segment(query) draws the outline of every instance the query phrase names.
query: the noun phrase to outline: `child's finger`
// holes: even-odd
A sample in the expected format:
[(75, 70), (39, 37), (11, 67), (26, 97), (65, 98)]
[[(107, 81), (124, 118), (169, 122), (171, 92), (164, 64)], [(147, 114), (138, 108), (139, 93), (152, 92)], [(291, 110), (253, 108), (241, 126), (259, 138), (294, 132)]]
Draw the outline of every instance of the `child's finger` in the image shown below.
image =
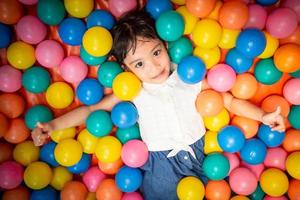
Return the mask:
[(43, 127), (44, 129), (44, 125), (39, 122), (37, 122), (37, 127), (42, 129)]

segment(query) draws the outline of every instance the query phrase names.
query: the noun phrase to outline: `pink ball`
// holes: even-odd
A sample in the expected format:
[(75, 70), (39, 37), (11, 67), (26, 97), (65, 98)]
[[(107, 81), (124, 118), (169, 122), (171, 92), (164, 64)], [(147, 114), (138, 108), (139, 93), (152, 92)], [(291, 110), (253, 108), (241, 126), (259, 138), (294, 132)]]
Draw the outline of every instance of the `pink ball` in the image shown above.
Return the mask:
[(19, 2), (23, 3), (21, 4), (29, 5), (33, 5), (37, 3), (39, 1), (37, 0), (19, 0)]
[(127, 1), (121, 0), (109, 0), (108, 3), (108, 7), (111, 13), (117, 18), (121, 17), (121, 16), (129, 11), (134, 10), (137, 6), (137, 1), (135, 0), (125, 0)]
[(225, 92), (231, 89), (235, 83), (236, 77), (235, 71), (228, 65), (226, 64), (218, 64), (208, 71), (207, 78), (208, 84), (215, 90), (221, 92)]
[(16, 30), (17, 34), (20, 38), (22, 40), (27, 43), (32, 44), (36, 44), (40, 42), (45, 38), (47, 33), (47, 29), (45, 25), (35, 16), (23, 16), (18, 22), (16, 26)]
[(240, 167), (241, 168), (237, 168), (232, 171), (229, 177), (229, 183), (231, 187), (232, 190), (236, 193), (240, 195), (248, 195), (252, 194), (255, 190), (257, 186), (257, 182), (258, 182), (255, 176), (250, 170), (246, 168)]
[(250, 4), (248, 8), (249, 12), (249, 17), (247, 22), (244, 28), (256, 28), (262, 30), (265, 26), (266, 21), (267, 17), (267, 12), (263, 6), (256, 4), (252, 4), (251, 6)]
[(52, 68), (58, 66), (62, 61), (64, 57), (64, 51), (61, 45), (57, 42), (53, 40), (45, 40), (38, 44), (35, 51), (35, 55), (38, 62), (43, 66), (47, 68)]
[(269, 15), (266, 22), (266, 28), (267, 30), (270, 34), (271, 35), (276, 38), (284, 38), (289, 36), (296, 30), (298, 22), (297, 21), (297, 17), (296, 13), (292, 10), (288, 8), (279, 8), (277, 9), (276, 9), (270, 14)]
[(123, 195), (121, 200), (143, 200), (143, 199), (142, 195), (137, 192), (131, 192), (129, 193), (124, 193), (124, 195)]
[(147, 147), (145, 143), (139, 140), (133, 139), (135, 140), (131, 140), (125, 143), (122, 148), (121, 157), (123, 161), (127, 166), (135, 168), (140, 167), (145, 164), (148, 158), (148, 151)]
[(277, 197), (273, 197), (266, 195), (263, 200), (288, 200), (285, 196)]
[(259, 179), (261, 174), (264, 170), (265, 167), (264, 164), (260, 163), (261, 164), (252, 165), (245, 162), (242, 162), (241, 165), (241, 167), (244, 167), (248, 169), (253, 173), (254, 173), (257, 179), (258, 181)]
[(14, 68), (9, 65), (5, 65), (0, 67), (0, 91), (7, 92), (14, 92), (18, 90), (22, 87), (22, 72)]
[(21, 184), (23, 179), (23, 168), (19, 163), (12, 161), (7, 161), (0, 164), (0, 187), (4, 189), (11, 189), (15, 188)]
[(230, 165), (230, 169), (228, 173), (229, 175), (231, 172), (231, 171), (240, 166), (240, 160), (237, 154), (233, 153), (223, 152), (223, 154), (228, 160)]
[(60, 74), (64, 80), (70, 83), (78, 83), (84, 79), (87, 75), (88, 71), (88, 69), (87, 65), (83, 62), (81, 58), (77, 56), (68, 56), (61, 62), (59, 66), (59, 70)]
[(270, 148), (267, 150), (267, 154), (265, 159), (264, 161), (264, 165), (269, 168), (273, 167), (278, 168), (284, 171), (286, 170), (285, 164), (287, 156), (287, 152), (283, 149), (279, 147), (275, 147), (277, 148)]
[(284, 3), (283, 4), (282, 7), (286, 7), (291, 9), (297, 14), (298, 20), (299, 22), (300, 20), (300, 1), (298, 0), (286, 0), (282, 2)]
[(288, 80), (285, 84), (283, 90), (283, 94), (286, 100), (290, 103), (296, 105), (300, 105), (300, 78), (295, 78)]
[(97, 189), (102, 180), (106, 178), (106, 175), (97, 167), (99, 166), (94, 166), (87, 170), (83, 176), (83, 181), (87, 188), (90, 192), (95, 192)]

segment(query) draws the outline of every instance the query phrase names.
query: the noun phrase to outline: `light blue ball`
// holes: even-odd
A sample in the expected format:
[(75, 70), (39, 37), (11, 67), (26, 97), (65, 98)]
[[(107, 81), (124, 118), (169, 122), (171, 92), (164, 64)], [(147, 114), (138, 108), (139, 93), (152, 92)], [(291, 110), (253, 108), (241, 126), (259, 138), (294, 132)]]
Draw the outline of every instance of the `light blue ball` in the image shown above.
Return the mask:
[(54, 152), (56, 145), (56, 143), (52, 141), (48, 143), (43, 146), (40, 150), (40, 160), (44, 161), (45, 162), (51, 166), (54, 167), (60, 166), (58, 165), (60, 164), (56, 161), (55, 157)]
[(113, 124), (119, 128), (128, 128), (132, 126), (137, 122), (138, 118), (138, 112), (136, 108), (132, 103), (124, 101), (119, 103), (114, 106), (111, 112), (111, 117)]
[(98, 103), (99, 102), (100, 102), (104, 95), (104, 89), (97, 79), (89, 78), (82, 80), (79, 84), (76, 91), (77, 96), (80, 101), (81, 102), (86, 105), (93, 105)]
[(225, 152), (234, 153), (240, 151), (243, 146), (245, 141), (245, 137), (243, 133), (238, 127), (229, 125), (223, 128), (222, 128), (218, 134), (217, 139), (220, 146)]
[(0, 48), (4, 48), (8, 47), (12, 40), (12, 31), (10, 27), (11, 26), (5, 25), (7, 24), (0, 23)]
[(86, 28), (85, 23), (81, 20), (77, 18), (69, 17), (70, 18), (66, 18), (60, 23), (58, 31), (60, 37), (63, 42), (69, 45), (76, 46), (81, 44), (82, 40), (82, 38), (86, 30)]
[(105, 10), (98, 9), (100, 10), (95, 10), (89, 14), (89, 15), (87, 18), (87, 27), (88, 29), (95, 26), (100, 26), (105, 28), (109, 30), (111, 30), (115, 24), (116, 22), (114, 18), (111, 14), (111, 13)]
[(234, 48), (230, 50), (229, 51), (226, 56), (225, 63), (232, 67), (236, 73), (241, 74), (247, 72), (251, 67), (253, 63), (253, 59), (246, 56), (241, 53), (235, 48)]
[(161, 14), (167, 11), (173, 10), (172, 9), (172, 3), (168, 0), (148, 0), (145, 6), (147, 12), (155, 19), (157, 19), (160, 15)]
[(86, 172), (89, 168), (91, 164), (91, 158), (89, 154), (87, 154), (83, 153), (81, 158), (79, 162), (74, 165), (67, 168), (70, 172), (76, 174), (80, 174)]
[(177, 70), (177, 72), (179, 76), (182, 81), (188, 84), (195, 84), (199, 82), (204, 79), (206, 73), (206, 69), (205, 65), (201, 59), (195, 56), (188, 56), (184, 58), (183, 58), (179, 64)]
[(141, 186), (143, 177), (141, 171), (137, 168), (133, 168), (126, 166), (124, 166), (120, 168), (115, 177), (116, 184), (119, 189), (123, 192), (133, 192), (135, 191)]
[(265, 159), (267, 152), (267, 148), (265, 144), (260, 140), (255, 138), (251, 138), (253, 139), (246, 140), (246, 141), (243, 147), (240, 152), (241, 158), (246, 163), (254, 165), (262, 163)]
[(270, 127), (266, 125), (263, 124), (259, 126), (258, 133), (258, 138), (262, 140), (266, 145), (268, 147), (277, 147), (281, 145), (285, 137), (285, 133), (277, 131), (272, 131)]

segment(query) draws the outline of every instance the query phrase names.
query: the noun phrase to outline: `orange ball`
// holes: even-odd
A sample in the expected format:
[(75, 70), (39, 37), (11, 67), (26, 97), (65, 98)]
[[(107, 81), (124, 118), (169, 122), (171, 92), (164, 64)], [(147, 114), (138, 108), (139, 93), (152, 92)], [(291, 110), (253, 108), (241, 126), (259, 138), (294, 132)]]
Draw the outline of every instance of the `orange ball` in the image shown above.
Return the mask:
[(300, 150), (300, 130), (291, 129), (287, 131), (282, 145), (287, 152), (291, 152), (298, 151)]
[(122, 191), (117, 188), (119, 187), (117, 187), (114, 179), (105, 179), (103, 180), (102, 180), (98, 187), (96, 191), (96, 196), (97, 200), (121, 200), (122, 196)]
[(105, 162), (98, 161), (98, 165), (100, 169), (103, 173), (113, 175), (117, 173), (118, 171), (123, 165), (122, 159), (121, 158), (116, 161), (111, 163), (103, 163)]
[(216, 181), (211, 180), (207, 183), (205, 191), (205, 195), (206, 199), (219, 200), (226, 200), (230, 199), (231, 194), (231, 190), (228, 184), (225, 180), (222, 180)]
[(6, 93), (1, 95), (0, 96), (0, 111), (8, 117), (11, 118), (15, 118), (20, 116), (24, 111), (25, 107), (25, 103), (22, 97), (19, 95), (15, 93)]
[(9, 126), (8, 121), (5, 115), (1, 113), (0, 114), (0, 138), (3, 137), (7, 130), (8, 130)]
[(286, 99), (279, 95), (271, 95), (269, 96), (263, 100), (262, 105), (261, 103), (261, 108), (266, 112), (274, 112), (279, 106), (281, 109), (281, 114), (285, 117), (287, 117), (290, 111), (290, 106), (287, 100)]
[(221, 94), (213, 90), (209, 89), (210, 90), (205, 90), (200, 93), (197, 97), (196, 102), (196, 106), (197, 110), (203, 117), (214, 116), (218, 114), (222, 109), (224, 104), (223, 103), (223, 98)]
[(62, 189), (61, 194), (61, 200), (81, 200), (86, 199), (88, 192), (84, 184), (78, 181), (70, 181), (66, 183)]
[(285, 44), (280, 47), (275, 51), (274, 56), (274, 63), (278, 70), (282, 72), (291, 73), (297, 71), (299, 68), (300, 70), (300, 45), (289, 43), (290, 44)]
[(15, 144), (20, 143), (26, 140), (30, 135), (30, 131), (25, 124), (25, 122), (23, 118), (18, 118), (16, 119), (12, 119), (8, 130), (5, 134), (4, 137), (5, 140), (11, 143)]
[(13, 149), (14, 149), (13, 145), (5, 142), (4, 144), (4, 142), (0, 142), (0, 163), (3, 163), (5, 161), (12, 160), (13, 158)]
[(252, 74), (248, 73), (242, 73), (244, 74), (239, 74), (236, 79), (236, 81), (234, 85), (231, 90), (232, 94), (237, 98), (244, 99), (249, 99), (254, 96), (256, 92), (258, 87), (258, 83), (254, 76)]
[(289, 199), (294, 200), (299, 200), (300, 198), (300, 180), (295, 179), (291, 179), (293, 180), (290, 180), (288, 191), (288, 195)]
[(220, 9), (219, 14), (219, 21), (223, 28), (230, 29), (238, 30), (242, 29), (245, 25), (247, 23), (249, 14), (247, 5), (243, 2), (241, 1), (227, 1), (229, 2), (225, 2)]
[(298, 25), (296, 29), (289, 37), (285, 38), (279, 40), (280, 44), (294, 43), (295, 44), (300, 45), (300, 25)]
[(17, 0), (1, 0), (0, 3), (0, 22), (1, 22), (5, 24), (16, 24), (22, 16), (23, 15), (23, 11), (22, 4)]
[(208, 16), (213, 10), (216, 4), (216, 0), (186, 0), (186, 6), (188, 11), (195, 16), (202, 18)]
[(245, 136), (246, 140), (247, 139), (254, 137), (257, 133), (259, 124), (257, 121), (244, 117), (238, 116), (234, 116), (232, 120), (231, 124), (236, 126), (240, 128), (243, 132)]
[(30, 194), (29, 190), (25, 187), (24, 186), (20, 186), (16, 188), (11, 190), (8, 190), (3, 193), (2, 200), (29, 200), (30, 198)]

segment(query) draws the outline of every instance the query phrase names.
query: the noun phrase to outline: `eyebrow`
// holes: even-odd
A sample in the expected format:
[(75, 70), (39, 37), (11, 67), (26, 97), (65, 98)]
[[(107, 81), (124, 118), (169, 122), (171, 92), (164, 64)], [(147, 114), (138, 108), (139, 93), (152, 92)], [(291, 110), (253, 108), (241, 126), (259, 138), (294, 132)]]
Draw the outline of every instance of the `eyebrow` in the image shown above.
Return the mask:
[[(154, 46), (152, 50), (150, 51), (151, 53), (159, 46), (161, 46), (161, 43), (158, 43), (158, 44)], [(135, 60), (134, 60), (128, 64), (130, 65), (142, 59), (139, 58)]]

